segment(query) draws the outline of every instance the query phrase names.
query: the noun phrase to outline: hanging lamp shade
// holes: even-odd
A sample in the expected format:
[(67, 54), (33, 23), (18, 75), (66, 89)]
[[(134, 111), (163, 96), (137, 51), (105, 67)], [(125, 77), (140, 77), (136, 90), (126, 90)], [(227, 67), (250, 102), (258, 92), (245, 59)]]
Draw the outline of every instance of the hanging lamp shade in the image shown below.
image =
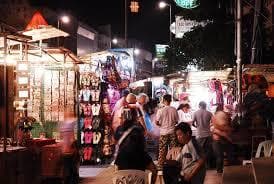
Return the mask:
[(42, 14), (38, 11), (36, 11), (33, 16), (31, 20), (28, 24), (25, 29), (26, 31), (34, 29), (37, 29), (41, 27), (49, 25), (48, 24), (46, 20), (45, 20)]

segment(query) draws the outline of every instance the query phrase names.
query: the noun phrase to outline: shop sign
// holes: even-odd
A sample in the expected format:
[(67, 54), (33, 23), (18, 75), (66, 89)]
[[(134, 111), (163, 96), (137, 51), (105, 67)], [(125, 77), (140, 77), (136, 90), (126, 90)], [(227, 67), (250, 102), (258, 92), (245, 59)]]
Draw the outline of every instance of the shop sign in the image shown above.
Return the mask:
[(180, 7), (187, 9), (191, 9), (195, 8), (199, 6), (199, 4), (198, 0), (175, 0), (175, 3)]
[(163, 58), (165, 53), (168, 46), (169, 45), (157, 44), (155, 45), (156, 51), (156, 57), (159, 58)]
[(192, 31), (192, 29), (196, 26), (203, 26), (203, 27), (209, 22), (211, 21), (201, 22), (199, 22), (191, 20), (187, 20), (185, 19), (181, 16), (176, 16), (175, 21), (175, 37), (178, 38), (182, 38), (185, 33), (188, 32)]

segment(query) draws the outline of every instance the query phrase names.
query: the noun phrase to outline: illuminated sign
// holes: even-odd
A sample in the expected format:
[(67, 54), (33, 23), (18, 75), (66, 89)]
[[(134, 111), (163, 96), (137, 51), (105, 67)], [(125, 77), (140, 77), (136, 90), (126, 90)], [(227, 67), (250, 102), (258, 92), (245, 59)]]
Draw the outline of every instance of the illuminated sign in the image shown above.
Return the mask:
[(179, 6), (186, 9), (192, 9), (197, 7), (198, 6), (199, 6), (198, 0), (175, 0), (175, 3)]
[(155, 45), (156, 49), (156, 57), (159, 58), (163, 58), (165, 53), (168, 46), (169, 45), (157, 44)]
[(18, 77), (18, 84), (21, 85), (28, 85), (28, 79), (29, 81), (28, 77)]
[(22, 89), (21, 91), (21, 88), (18, 92), (18, 97), (21, 98), (28, 98), (29, 97), (29, 93), (28, 89)]

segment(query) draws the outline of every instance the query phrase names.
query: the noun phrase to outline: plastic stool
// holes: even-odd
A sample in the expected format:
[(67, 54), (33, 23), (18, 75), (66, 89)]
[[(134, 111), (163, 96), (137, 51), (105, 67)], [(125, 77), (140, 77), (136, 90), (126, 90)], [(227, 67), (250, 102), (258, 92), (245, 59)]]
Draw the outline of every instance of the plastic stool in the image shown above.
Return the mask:
[(163, 171), (162, 170), (158, 170), (157, 173), (157, 179), (155, 180), (158, 180), (160, 184), (164, 184)]
[[(266, 136), (260, 135), (256, 135), (258, 136), (252, 136), (252, 143), (251, 147), (252, 145), (251, 152), (251, 159), (253, 157), (253, 153), (256, 153), (257, 152), (257, 148), (260, 142), (265, 141), (266, 141)], [(258, 143), (256, 146), (255, 143), (258, 142)], [(257, 140), (259, 141), (256, 141)]]

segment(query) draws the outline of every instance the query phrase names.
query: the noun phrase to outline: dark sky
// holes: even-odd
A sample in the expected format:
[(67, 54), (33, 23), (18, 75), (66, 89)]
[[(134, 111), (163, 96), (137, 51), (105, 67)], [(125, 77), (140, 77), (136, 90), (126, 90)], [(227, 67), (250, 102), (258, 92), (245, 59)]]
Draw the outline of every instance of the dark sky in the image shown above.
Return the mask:
[[(62, 9), (70, 11), (82, 21), (88, 24), (93, 27), (106, 24), (111, 24), (112, 30), (114, 36), (120, 36), (124, 37), (124, 4), (125, 0), (31, 0), (31, 1), (43, 6), (48, 6), (55, 9)], [(152, 49), (154, 49), (153, 45), (157, 43), (164, 43), (168, 42), (169, 38), (169, 8), (164, 9), (160, 10), (157, 5), (160, 0), (139, 0), (140, 10), (138, 14), (134, 14), (130, 13), (130, 8), (128, 11), (128, 38), (135, 38), (145, 43), (146, 47), (153, 51)], [(179, 8), (176, 8), (175, 3), (171, 0), (167, 0), (165, 1), (172, 4), (173, 11), (173, 16), (174, 18), (175, 8), (177, 12)], [(126, 0), (128, 1), (128, 7), (130, 4), (130, 0)]]

